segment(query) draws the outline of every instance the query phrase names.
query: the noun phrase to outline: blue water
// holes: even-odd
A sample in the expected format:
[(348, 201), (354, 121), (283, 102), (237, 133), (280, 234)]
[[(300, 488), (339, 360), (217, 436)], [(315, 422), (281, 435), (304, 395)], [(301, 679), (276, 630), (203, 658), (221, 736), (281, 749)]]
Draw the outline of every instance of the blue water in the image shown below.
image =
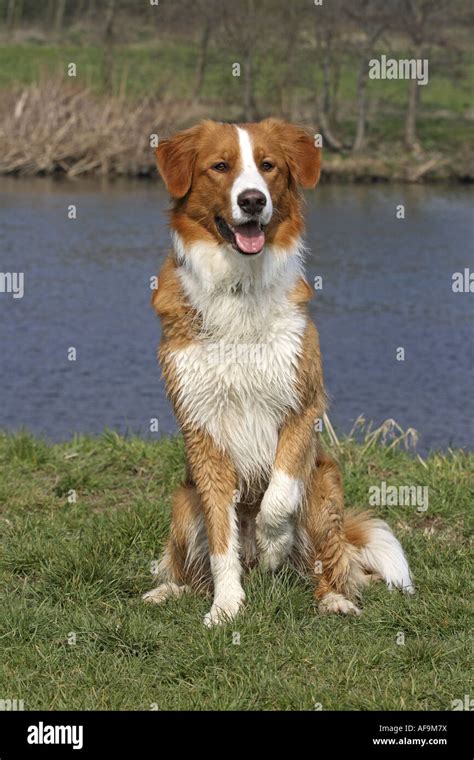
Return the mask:
[[(177, 431), (154, 356), (159, 339), (159, 323), (150, 307), (150, 277), (156, 274), (169, 245), (166, 215), (167, 200), (161, 185), (145, 181), (97, 182), (63, 182), (3, 178), (0, 185), (0, 272), (25, 272), (25, 294), (21, 300), (0, 292), (0, 428), (14, 430), (24, 427), (57, 441), (79, 432), (98, 433), (107, 428), (149, 435), (150, 418), (158, 417), (161, 434)], [(331, 398), (330, 419), (339, 430), (348, 432), (359, 413), (378, 425), (389, 417), (420, 432), (419, 452), (452, 446), (473, 447), (474, 294), (452, 292), (452, 273), (468, 267), (474, 272), (472, 190), (463, 186), (325, 185), (307, 195), (308, 280), (323, 276), (323, 289), (315, 293), (311, 308), (321, 336), (326, 383)], [(77, 204), (77, 220), (67, 219), (68, 204)], [(404, 203), (406, 218), (398, 221), (394, 209)], [(68, 347), (77, 349), (77, 361), (67, 361)], [(396, 348), (405, 348), (405, 361), (396, 361)]]

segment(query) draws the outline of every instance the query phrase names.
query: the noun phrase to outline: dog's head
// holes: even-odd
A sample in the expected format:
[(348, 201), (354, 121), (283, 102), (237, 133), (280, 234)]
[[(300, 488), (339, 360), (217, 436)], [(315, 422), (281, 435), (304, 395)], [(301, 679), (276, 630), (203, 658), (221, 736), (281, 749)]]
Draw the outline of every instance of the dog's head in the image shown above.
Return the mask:
[(207, 240), (220, 244), (246, 257), (257, 256), (269, 247), (289, 248), (298, 240), (303, 228), (300, 206), (299, 188), (309, 188), (316, 185), (320, 171), (320, 149), (316, 147), (313, 136), (303, 129), (273, 117), (258, 123), (237, 125), (206, 121), (162, 141), (156, 151), (157, 165), (169, 192), (175, 202), (172, 217), (172, 226), (186, 244)]

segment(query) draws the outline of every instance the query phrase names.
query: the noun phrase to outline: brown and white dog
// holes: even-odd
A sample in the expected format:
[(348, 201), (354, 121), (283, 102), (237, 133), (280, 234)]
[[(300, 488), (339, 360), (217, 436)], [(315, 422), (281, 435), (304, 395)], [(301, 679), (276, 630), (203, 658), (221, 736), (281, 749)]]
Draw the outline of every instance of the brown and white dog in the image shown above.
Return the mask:
[(318, 334), (306, 308), (312, 292), (303, 276), (303, 222), (299, 189), (315, 187), (320, 175), (320, 151), (306, 130), (272, 118), (258, 123), (235, 125), (205, 121), (160, 143), (156, 153), (158, 168), (174, 201), (171, 213), (173, 248), (162, 268), (152, 302), (163, 326), (159, 357), (169, 395), (185, 439), (187, 470), (185, 482), (174, 496), (170, 536), (159, 566), (159, 586), (146, 594), (144, 600), (157, 603), (190, 589), (213, 591), (213, 604), (204, 621), (209, 626), (233, 618), (246, 599), (242, 584), (243, 569), (256, 565), (272, 571), (289, 561), (313, 580), (320, 611), (358, 614), (357, 591), (373, 577), (383, 578), (388, 586), (414, 592), (409, 568), (400, 544), (386, 524), (365, 513), (344, 513), (343, 488), (338, 467), (323, 451), (318, 430), (326, 408)]

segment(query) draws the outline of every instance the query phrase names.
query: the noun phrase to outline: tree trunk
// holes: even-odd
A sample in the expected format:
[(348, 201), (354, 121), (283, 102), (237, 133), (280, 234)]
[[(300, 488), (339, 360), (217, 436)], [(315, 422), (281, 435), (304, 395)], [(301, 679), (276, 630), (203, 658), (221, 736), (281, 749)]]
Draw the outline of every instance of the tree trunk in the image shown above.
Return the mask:
[(113, 29), (115, 17), (116, 7), (116, 0), (108, 0), (105, 20), (103, 36), (104, 42), (109, 43), (112, 41), (113, 35)]
[(333, 62), (333, 84), (330, 99), (330, 110), (329, 117), (332, 124), (337, 124), (339, 113), (339, 93), (341, 69), (340, 58), (336, 53), (335, 59)]
[(364, 54), (359, 70), (357, 85), (357, 120), (356, 133), (352, 149), (353, 152), (357, 152), (363, 149), (365, 145), (366, 133), (366, 116), (367, 94), (367, 82), (368, 74), (367, 59)]
[(12, 29), (20, 25), (23, 15), (23, 7), (24, 5), (23, 0), (8, 0), (6, 15), (6, 23), (7, 29)]
[(201, 94), (204, 82), (204, 77), (207, 64), (207, 57), (209, 42), (211, 34), (211, 25), (210, 20), (206, 15), (204, 22), (200, 43), (199, 56), (194, 89), (193, 100), (197, 103)]
[(252, 89), (253, 85), (252, 80), (252, 55), (251, 44), (247, 44), (244, 66), (244, 115), (245, 121), (250, 122), (253, 120), (253, 104)]
[(325, 146), (326, 145), (333, 150), (338, 151), (343, 151), (344, 145), (332, 132), (327, 115), (321, 107), (319, 110), (319, 117), (320, 131), (322, 135)]
[(44, 22), (47, 29), (49, 30), (53, 27), (54, 23), (55, 9), (55, 0), (48, 0), (46, 12), (44, 18)]
[(17, 0), (16, 4), (15, 17), (15, 26), (21, 26), (22, 18), (23, 18), (24, 4), (24, 0)]
[(318, 107), (319, 111), (319, 120), (321, 133), (324, 141), (331, 149), (338, 151), (342, 150), (344, 146), (340, 140), (334, 135), (330, 124), (329, 111), (331, 107), (331, 102), (330, 83), (331, 79), (330, 74), (331, 63), (330, 56), (330, 46), (326, 45), (323, 60), (323, 85)]
[(113, 58), (113, 48), (114, 32), (113, 28), (114, 24), (116, 8), (116, 0), (108, 0), (106, 15), (103, 34), (104, 50), (102, 69), (102, 76), (104, 87), (109, 90), (112, 88)]
[[(417, 82), (417, 79), (409, 79), (408, 102), (405, 123), (405, 133), (404, 137), (406, 147), (411, 151), (415, 152), (420, 151), (421, 147), (417, 137), (416, 131), (417, 109), (420, 97), (420, 87)], [(417, 49), (414, 54), (415, 59), (421, 57), (421, 50)]]
[(296, 107), (296, 83), (294, 65), (294, 53), (298, 46), (299, 21), (298, 10), (292, 3), (286, 5), (282, 10), (283, 14), (283, 23), (286, 34), (286, 40), (282, 58), (285, 62), (285, 66), (282, 67), (281, 76), (279, 79), (279, 88), (280, 110), (291, 122), (293, 120)]
[(75, 11), (75, 18), (82, 19), (85, 13), (86, 5), (86, 0), (79, 0), (77, 7)]
[(247, 0), (247, 21), (248, 25), (246, 31), (245, 59), (244, 64), (244, 116), (245, 120), (251, 122), (254, 118), (253, 80), (253, 46), (254, 42), (253, 37), (255, 33), (254, 24), (254, 0)]
[(323, 92), (322, 96), (323, 108), (325, 114), (329, 114), (331, 107), (331, 78), (330, 74), (331, 66), (331, 46), (329, 41), (326, 45), (323, 61)]
[(352, 148), (353, 152), (360, 151), (365, 146), (366, 138), (367, 112), (367, 103), (368, 63), (376, 42), (385, 29), (383, 24), (372, 29), (368, 34), (361, 61), (359, 70), (357, 88), (357, 106), (358, 112), (357, 119), (356, 134)]
[(14, 25), (15, 17), (15, 10), (16, 0), (8, 0), (7, 10), (6, 15), (6, 25), (8, 29), (12, 29)]
[(54, 32), (60, 32), (63, 26), (66, 4), (66, 0), (57, 0), (55, 16), (54, 23)]

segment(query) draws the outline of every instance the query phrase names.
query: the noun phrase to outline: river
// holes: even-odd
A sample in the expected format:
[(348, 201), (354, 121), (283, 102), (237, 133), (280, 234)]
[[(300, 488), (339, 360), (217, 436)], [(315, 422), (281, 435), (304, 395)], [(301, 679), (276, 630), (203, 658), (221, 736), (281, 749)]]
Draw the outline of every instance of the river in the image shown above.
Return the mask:
[[(157, 272), (170, 244), (166, 220), (167, 197), (161, 184), (143, 180), (122, 180), (115, 182), (1, 178), (0, 182), (0, 272), (24, 272), (24, 297), (0, 292), (0, 429), (17, 430), (23, 427), (57, 442), (78, 433), (99, 433), (105, 428), (151, 437), (150, 418), (158, 418), (160, 434), (174, 433), (176, 427), (155, 359), (160, 326), (150, 306), (150, 277)], [(328, 184), (306, 195), (309, 282), (322, 276), (322, 289), (317, 290), (310, 307), (321, 337), (326, 383), (331, 398), (330, 419), (339, 432), (347, 432), (360, 413), (377, 426), (388, 417), (420, 431), (419, 452), (451, 446), (473, 448), (473, 294), (452, 292), (453, 272), (474, 271), (472, 191), (468, 186), (346, 185)], [(78, 218), (68, 219), (68, 206), (75, 204)], [(397, 205), (405, 206), (405, 219), (396, 219)], [(76, 361), (68, 361), (69, 348), (76, 350)], [(404, 361), (396, 360), (399, 348), (404, 348)]]

